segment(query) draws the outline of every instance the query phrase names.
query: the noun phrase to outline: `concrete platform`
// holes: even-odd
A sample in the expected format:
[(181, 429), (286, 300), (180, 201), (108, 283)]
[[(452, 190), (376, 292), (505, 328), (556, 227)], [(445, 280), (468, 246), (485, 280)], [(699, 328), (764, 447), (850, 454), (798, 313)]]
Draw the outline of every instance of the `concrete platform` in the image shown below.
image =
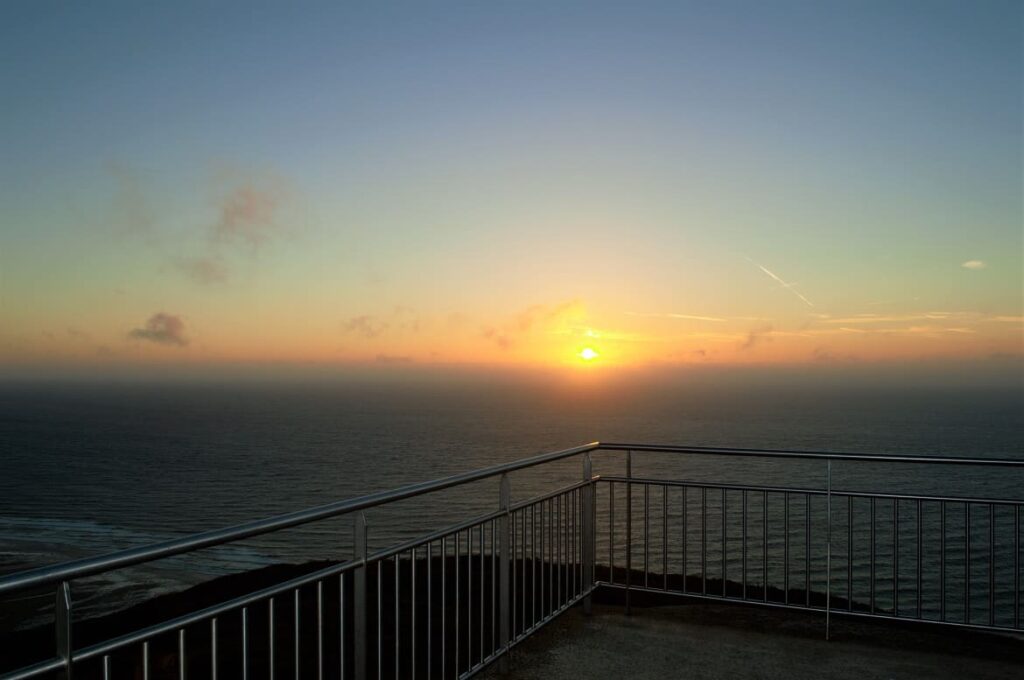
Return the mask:
[(514, 649), (509, 675), (499, 675), (496, 666), (487, 670), (483, 677), (510, 680), (576, 678), (682, 678), (688, 680), (851, 679), (1014, 679), (1024, 678), (1024, 640), (1019, 636), (984, 634), (946, 628), (833, 618), (832, 640), (824, 640), (824, 617), (816, 614), (747, 606), (701, 602), (676, 606), (636, 608), (628, 618), (620, 606), (595, 604), (592, 617), (585, 617), (577, 606)]

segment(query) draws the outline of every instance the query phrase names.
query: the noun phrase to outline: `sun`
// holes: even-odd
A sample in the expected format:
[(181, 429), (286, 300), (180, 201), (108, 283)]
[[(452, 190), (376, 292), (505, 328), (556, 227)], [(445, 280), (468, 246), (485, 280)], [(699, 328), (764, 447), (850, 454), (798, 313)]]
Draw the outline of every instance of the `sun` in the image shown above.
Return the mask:
[(578, 356), (585, 361), (592, 361), (600, 356), (597, 351), (590, 347), (585, 347), (579, 352)]

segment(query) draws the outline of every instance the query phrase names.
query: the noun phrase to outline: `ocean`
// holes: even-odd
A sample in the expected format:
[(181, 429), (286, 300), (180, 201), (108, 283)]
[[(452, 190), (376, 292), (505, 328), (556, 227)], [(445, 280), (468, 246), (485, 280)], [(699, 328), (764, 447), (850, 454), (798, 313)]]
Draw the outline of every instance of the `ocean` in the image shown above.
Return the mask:
[[(480, 380), (456, 382), (294, 382), (10, 383), (0, 386), (0, 574), (136, 546), (598, 440), (760, 448), (974, 456), (1021, 457), (1024, 426), (1024, 392), (1018, 388), (869, 387), (722, 384), (586, 389)], [(94, 578), (76, 586), (76, 605), (83, 614), (105, 613), (156, 594), (182, 588), (212, 577), (275, 563), (348, 556), (351, 519), (339, 518)], [(833, 487), (964, 494), (1020, 498), (1024, 479), (995, 470), (884, 469), (869, 465), (836, 465)], [(368, 513), (371, 544), (382, 546), (497, 507), (497, 479)], [(699, 457), (637, 456), (635, 474), (745, 483), (821, 485), (821, 465), (768, 463)], [(579, 460), (514, 474), (513, 497), (523, 499), (580, 478)], [(0, 631), (42, 622), (51, 595), (34, 594), (39, 606), (0, 606)], [(620, 471), (622, 457), (608, 452), (595, 458), (595, 473)]]

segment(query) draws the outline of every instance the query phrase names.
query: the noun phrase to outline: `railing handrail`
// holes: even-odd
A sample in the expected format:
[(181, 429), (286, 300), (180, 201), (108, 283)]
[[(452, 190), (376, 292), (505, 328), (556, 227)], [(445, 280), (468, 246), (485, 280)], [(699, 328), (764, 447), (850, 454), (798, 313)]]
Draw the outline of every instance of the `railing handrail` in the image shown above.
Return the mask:
[(1024, 459), (983, 457), (979, 458), (894, 454), (872, 454), (852, 452), (822, 452), (776, 449), (723, 448), (635, 443), (599, 442), (596, 448), (600, 450), (670, 453), (687, 453), (732, 456), (843, 461), (868, 461), (894, 463), (912, 463), (1024, 467)]
[(197, 550), (276, 531), (434, 492), (582, 454), (596, 449), (600, 446), (597, 441), (584, 445), (538, 455), (425, 482), (416, 483), (393, 489), (326, 504), (303, 510), (191, 535), (181, 538), (110, 553), (104, 555), (45, 566), (16, 573), (0, 578), (0, 595), (29, 588), (45, 586)]
[(415, 497), (426, 494), (598, 450), (694, 454), (795, 459), (860, 461), (1024, 467), (1024, 460), (1012, 459), (852, 453), (665, 445), (637, 443), (607, 443), (595, 441), (584, 445), (538, 455), (429, 481), (417, 483), (232, 526), (194, 534), (180, 538), (92, 557), (35, 568), (0, 577), (0, 595), (35, 587), (50, 585), (239, 540)]

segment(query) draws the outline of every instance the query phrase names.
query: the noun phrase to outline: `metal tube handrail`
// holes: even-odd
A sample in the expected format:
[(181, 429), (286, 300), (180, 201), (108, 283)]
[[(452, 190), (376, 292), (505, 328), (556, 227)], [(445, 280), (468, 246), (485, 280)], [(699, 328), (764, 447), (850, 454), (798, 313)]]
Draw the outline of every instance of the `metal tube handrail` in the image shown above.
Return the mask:
[(682, 487), (777, 493), (788, 493), (818, 496), (827, 496), (911, 500), (937, 502), (968, 503), (1015, 506), (1024, 504), (1024, 498), (1015, 499), (978, 497), (929, 495), (863, 491), (805, 487), (795, 487), (737, 484), (672, 479), (613, 476), (594, 476), (594, 482), (607, 482), (676, 487)]
[(833, 452), (817, 452), (786, 450), (704, 447), (631, 443), (617, 443), (599, 442), (595, 449), (607, 451), (655, 452), (660, 453), (684, 453), (771, 458), (825, 460), (869, 461), (891, 463), (912, 463), (1024, 467), (1024, 460), (1004, 458), (977, 458), (892, 454), (877, 454)]
[(49, 585), (155, 560), (288, 528), (430, 493), (547, 463), (575, 456), (599, 448), (597, 441), (585, 445), (539, 455), (430, 481), (412, 484), (391, 490), (383, 491), (230, 527), (209, 531), (155, 544), (24, 571), (0, 578), (0, 595), (29, 588)]

